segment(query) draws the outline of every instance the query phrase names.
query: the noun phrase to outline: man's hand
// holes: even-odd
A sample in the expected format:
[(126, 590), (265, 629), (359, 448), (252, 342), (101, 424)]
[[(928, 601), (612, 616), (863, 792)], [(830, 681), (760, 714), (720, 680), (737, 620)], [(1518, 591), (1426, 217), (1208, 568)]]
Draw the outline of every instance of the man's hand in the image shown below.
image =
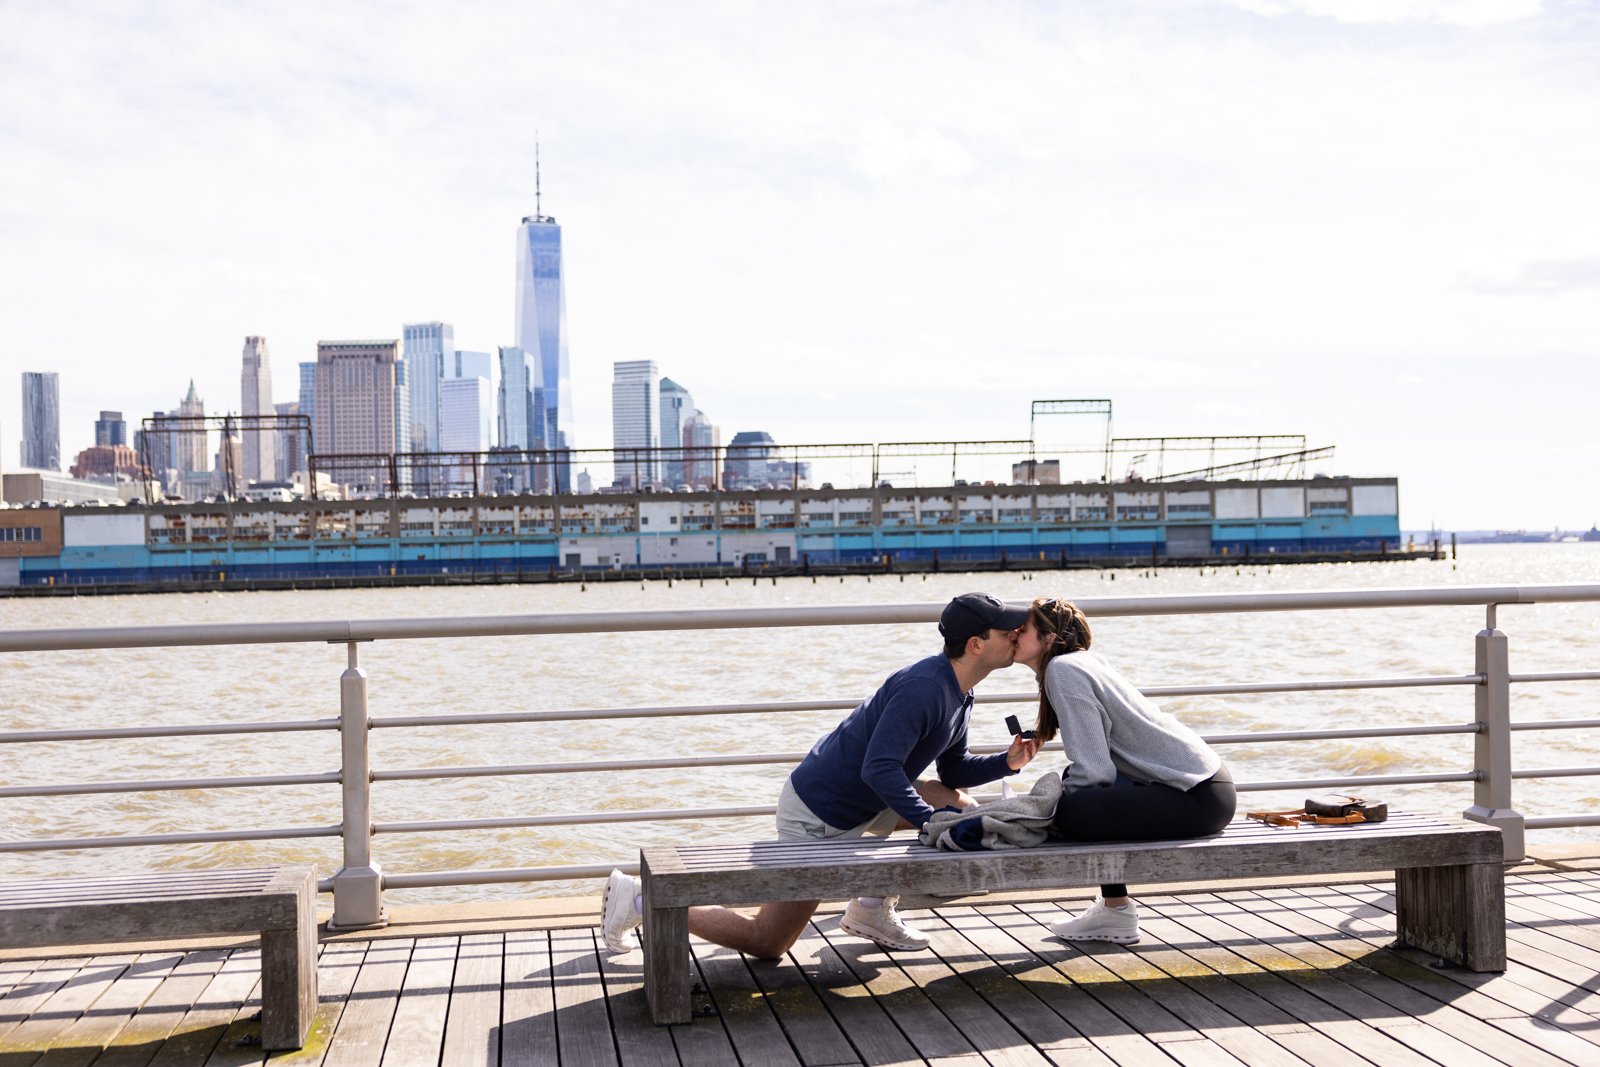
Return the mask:
[(1037, 754), (1042, 744), (1038, 739), (1016, 736), (1006, 753), (1006, 763), (1011, 770), (1019, 770), (1026, 766)]

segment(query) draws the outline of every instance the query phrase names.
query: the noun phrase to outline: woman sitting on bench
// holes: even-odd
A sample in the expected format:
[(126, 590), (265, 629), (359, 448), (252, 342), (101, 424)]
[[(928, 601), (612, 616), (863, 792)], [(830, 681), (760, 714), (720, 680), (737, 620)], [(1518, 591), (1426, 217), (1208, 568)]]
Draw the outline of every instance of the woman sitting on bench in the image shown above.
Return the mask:
[[(1063, 794), (1053, 821), (1052, 836), (1081, 842), (1184, 839), (1219, 833), (1235, 814), (1236, 798), (1232, 777), (1220, 758), (1197, 734), (1155, 705), (1090, 647), (1093, 637), (1084, 613), (1067, 600), (1043, 598), (1033, 601), (1028, 621), (1019, 633), (1016, 662), (1029, 666), (1039, 678), (1040, 704), (1034, 737), (1044, 743), (1060, 732), (1070, 765), (1063, 773)], [(1093, 904), (1079, 916), (1052, 921), (1051, 931), (1066, 940), (1132, 943), (1139, 939), (1137, 908), (1123, 884), (1107, 884)]]

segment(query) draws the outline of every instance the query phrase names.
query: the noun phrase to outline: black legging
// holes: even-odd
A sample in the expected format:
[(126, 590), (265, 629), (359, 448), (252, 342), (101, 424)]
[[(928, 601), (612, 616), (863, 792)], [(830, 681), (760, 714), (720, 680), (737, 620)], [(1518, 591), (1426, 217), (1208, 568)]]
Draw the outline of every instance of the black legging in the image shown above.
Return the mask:
[[(1062, 796), (1051, 826), (1052, 837), (1079, 842), (1173, 840), (1203, 837), (1220, 832), (1234, 816), (1237, 800), (1233, 780), (1225, 765), (1216, 774), (1186, 791), (1156, 783), (1138, 783), (1119, 772), (1113, 783), (1076, 789)], [(1101, 895), (1107, 898), (1127, 896), (1126, 884), (1102, 884)]]

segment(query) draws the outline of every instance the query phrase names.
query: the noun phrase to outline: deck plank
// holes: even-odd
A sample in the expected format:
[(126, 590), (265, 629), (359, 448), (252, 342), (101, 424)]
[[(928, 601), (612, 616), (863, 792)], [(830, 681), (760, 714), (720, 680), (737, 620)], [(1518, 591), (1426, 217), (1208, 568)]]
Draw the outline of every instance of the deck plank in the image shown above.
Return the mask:
[(1266, 1036), (1303, 1061), (1325, 1067), (1363, 1067), (1370, 1062), (1329, 1037), (1327, 1033), (1292, 1016), (1249, 987), (1256, 982), (1236, 980), (1241, 967), (1249, 969), (1252, 978), (1268, 979), (1272, 977), (1225, 949), (1203, 941), (1161, 913), (1164, 908), (1171, 906), (1171, 898), (1152, 898), (1148, 910), (1141, 901), (1141, 941), (1135, 951), (1252, 1030)]
[[(1447, 1003), (1457, 1014), (1439, 1023), (1468, 1038), (1480, 1033), (1480, 1021), (1570, 1063), (1600, 1063), (1600, 1018), (1540, 994), (1515, 979), (1538, 979), (1539, 973), (1523, 968), (1518, 975), (1485, 975), (1486, 981), (1458, 982), (1459, 974), (1473, 974), (1453, 968), (1441, 970), (1426, 967), (1391, 953), (1375, 953), (1373, 960), (1392, 960), (1389, 971), (1422, 994)], [(1433, 1018), (1425, 1004), (1407, 998), (1394, 1001), (1398, 1008)], [(1487, 1049), (1502, 1058), (1519, 1051), (1514, 1045), (1509, 1052)], [(1315, 918), (1308, 909), (1296, 909), (1309, 920)], [(1329, 938), (1323, 942), (1337, 948), (1341, 942)], [(1546, 987), (1548, 993), (1559, 993), (1561, 986)]]
[(486, 1067), (497, 1067), (500, 1062), (500, 1037), (501, 993), (504, 971), (504, 934), (480, 933), (461, 936), (449, 993), (441, 1064), (477, 1064)]
[(920, 1057), (881, 1004), (847, 965), (813, 922), (792, 948), (789, 955), (810, 989), (835, 1023), (856, 1057), (865, 1064), (905, 1063)]
[(502, 1016), (500, 1036), (501, 1061), (508, 1064), (557, 1063), (554, 987), (548, 933), (544, 931), (506, 933), (504, 944)]
[[(236, 950), (225, 951), (217, 967), (175, 1024), (172, 1032), (151, 1059), (151, 1067), (198, 1067), (207, 1063), (218, 1050), (224, 1035), (239, 1016), (241, 1009), (248, 1001), (259, 980), (259, 955)], [(261, 1059), (264, 1055), (256, 1048), (256, 1059)]]
[(782, 961), (746, 958), (745, 962), (752, 977), (783, 1029), (800, 1062), (808, 1067), (832, 1067), (836, 1065), (859, 1064), (862, 1060), (808, 979), (798, 943)]
[(798, 1065), (800, 1060), (773, 1012), (765, 994), (748, 969), (741, 954), (733, 950), (709, 944), (698, 947), (695, 953), (708, 990), (732, 1042), (735, 1053), (743, 1062), (767, 1065)]
[(926, 930), (941, 926), (951, 938), (960, 938), (960, 948), (952, 952), (944, 938), (935, 943), (947, 965), (1051, 1062), (1061, 1063), (1109, 1065), (1114, 1061), (1037, 995), (1030, 986), (1037, 977), (1041, 961), (1013, 938), (1001, 931), (973, 908), (940, 909), (936, 918), (919, 920)]
[(914, 926), (924, 928), (931, 938), (930, 952), (895, 953), (893, 957), (904, 972), (990, 1064), (1042, 1065), (1049, 1061), (994, 1006), (960, 977), (948, 961), (981, 956), (986, 966), (992, 966), (992, 961), (963, 938), (938, 921), (928, 922), (928, 915), (909, 912), (905, 918)]
[(373, 942), (334, 942), (322, 946), (318, 967), (319, 985), (319, 1003), (313, 1014), (305, 1045), (300, 1051), (273, 1054), (273, 1067), (315, 1067), (325, 1062), (334, 1035), (349, 1006), (354, 988)]
[(896, 964), (895, 960), (875, 945), (839, 931), (837, 917), (831, 916), (813, 923), (813, 927), (828, 945), (842, 964), (878, 1003), (911, 1045), (915, 1053), (926, 1060), (952, 1064), (979, 1064), (984, 1061), (972, 1044), (929, 999), (924, 991)]
[(670, 1027), (656, 1027), (650, 1019), (644, 990), (642, 952), (637, 948), (625, 955), (615, 957), (602, 952), (599, 959), (620, 1060), (623, 1067), (676, 1067), (680, 1063)]
[[(1258, 1032), (1225, 1009), (1184, 983), (1178, 975), (1194, 973), (1194, 968), (1178, 953), (1149, 943), (1097, 954), (1097, 960), (1124, 982), (1132, 985), (1161, 1005), (1181, 1022), (1242, 1061), (1261, 1067), (1296, 1067), (1308, 1062), (1267, 1035)], [(1143, 905), (1141, 917), (1158, 914), (1155, 904)]]
[[(1035, 915), (1016, 907), (983, 909), (980, 913), (998, 933), (1027, 952), (1020, 958), (1002, 943), (994, 943), (987, 951), (1027, 989), (1116, 1064), (1131, 1067), (1169, 1063), (1171, 1058), (1144, 1034), (1096, 997), (1091, 983), (1078, 983), (1057, 963), (1075, 952), (1050, 934)], [(973, 927), (968, 936), (983, 936), (981, 931)]]
[(1033, 921), (1029, 944), (1104, 1006), (1170, 1056), (1183, 1062), (1189, 1059), (1217, 1060), (1215, 1053), (1171, 1047), (1190, 1042), (1212, 1043), (1209, 1038), (1193, 1029), (1138, 986), (1120, 980), (1110, 960), (1131, 955), (1129, 947), (1103, 943), (1067, 943), (1050, 933), (1047, 923), (1062, 913), (1057, 904), (1035, 904), (1022, 905), (1019, 910)]
[[(1485, 974), (1480, 981), (1460, 982), (1457, 974), (1478, 974), (1455, 968), (1440, 969), (1422, 965), (1394, 951), (1376, 951), (1387, 934), (1383, 925), (1369, 921), (1370, 908), (1338, 893), (1307, 887), (1288, 893), (1271, 890), (1260, 893), (1263, 898), (1283, 902), (1291, 918), (1317, 937), (1318, 942), (1410, 986), (1420, 992), (1486, 1021), (1532, 1016), (1560, 1026), (1563, 1013), (1571, 1013), (1566, 1024), (1577, 1028), (1600, 1029), (1600, 1019), (1564, 1003), (1551, 1004), (1550, 994), (1560, 994), (1568, 988), (1558, 983), (1548, 983), (1543, 994), (1523, 982), (1544, 977), (1523, 967), (1509, 968), (1506, 975)], [(1348, 910), (1335, 905), (1335, 898), (1349, 902)]]
[[(41, 1067), (78, 1067), (97, 1061), (104, 1050), (108, 1055), (122, 1044), (121, 1036), (143, 1006), (183, 959), (182, 952), (142, 953), (105, 991), (88, 1010), (57, 1036), (50, 1048), (36, 1063)], [(154, 1054), (155, 1047), (144, 1048), (142, 1057), (136, 1045), (121, 1048), (134, 1063), (143, 1064)]]
[(141, 1067), (149, 1063), (170, 1038), (191, 1006), (200, 999), (227, 957), (227, 950), (215, 949), (188, 953), (180, 957), (170, 972), (140, 1007), (138, 1012), (118, 1034), (114, 1043), (93, 1061), (96, 1067)]
[(388, 1067), (437, 1067), (443, 1049), (445, 1026), (451, 996), (459, 938), (446, 936), (417, 939), (414, 945), (389, 1031), (382, 1063)]
[(1214, 916), (1241, 932), (1257, 938), (1300, 963), (1302, 969), (1292, 977), (1356, 1017), (1373, 1021), (1407, 1045), (1441, 1062), (1460, 1063), (1486, 1058), (1536, 1067), (1559, 1067), (1560, 1060), (1471, 1016), (1419, 994), (1400, 983), (1297, 934), (1263, 913), (1266, 903), (1250, 898), (1229, 900), (1218, 894), (1210, 894), (1206, 906)]
[(68, 974), (57, 983), (48, 976), (34, 995), (19, 997), (11, 1010), (27, 1012), (4, 1036), (3, 1047), (18, 1066), (32, 1063), (55, 1043), (56, 1038), (78, 1020), (133, 964), (136, 957), (132, 955), (97, 956), (87, 961), (65, 961), (61, 969)]
[(1383, 1067), (1423, 1067), (1437, 1062), (1360, 1017), (1353, 1015), (1321, 996), (1295, 977), (1295, 972), (1303, 969), (1298, 961), (1208, 916), (1202, 908), (1186, 897), (1182, 902), (1165, 907), (1164, 915), (1185, 930), (1188, 936), (1209, 943), (1228, 952), (1240, 962), (1228, 966), (1230, 978), (1252, 990), (1288, 1015), (1319, 1031), (1361, 1057)]
[(259, 947), (235, 952), (229, 963), (238, 960), (241, 966), (240, 984), (243, 990), (239, 1005), (231, 1012), (229, 1021), (215, 1047), (205, 1061), (207, 1067), (255, 1067), (265, 1062), (267, 1053), (260, 1046), (261, 1026), (259, 1014), (262, 1006), (260, 975), (261, 959)]
[[(1519, 983), (1531, 986), (1545, 982), (1558, 982), (1573, 991), (1583, 990), (1591, 996), (1574, 998), (1573, 1004), (1583, 1009), (1585, 1000), (1590, 1014), (1600, 1014), (1600, 969), (1571, 960), (1566, 949), (1558, 940), (1529, 939), (1527, 930), (1518, 923), (1508, 923), (1508, 968), (1506, 974), (1514, 976)], [(1347, 891), (1373, 906), (1392, 913), (1394, 906), (1392, 893), (1384, 886), (1345, 887)], [(1469, 973), (1460, 976), (1447, 971), (1458, 981), (1475, 984)], [(1407, 950), (1421, 959), (1432, 959), (1428, 955), (1417, 950)], [(1503, 976), (1483, 975), (1485, 981)]]
[[(694, 1018), (688, 1023), (662, 1027), (670, 1032), (681, 1063), (695, 1067), (701, 1064), (736, 1067), (740, 1063), (720, 1015), (716, 1013), (709, 996), (703, 993), (691, 998), (705, 1005), (709, 1015)], [(704, 947), (704, 943), (692, 938), (690, 960), (693, 973), (690, 980), (692, 988), (696, 986), (704, 989), (704, 981), (695, 952)], [(642, 952), (636, 949), (635, 954), (642, 961)]]
[(346, 1008), (340, 1017), (329, 1041), (323, 1063), (331, 1067), (377, 1067), (382, 1061), (415, 942), (413, 938), (372, 941), (355, 977)]
[(617, 1064), (618, 1060), (601, 978), (595, 933), (588, 929), (552, 931), (550, 937), (551, 970), (554, 977), (556, 1033), (560, 1063), (576, 1067), (598, 1067)]

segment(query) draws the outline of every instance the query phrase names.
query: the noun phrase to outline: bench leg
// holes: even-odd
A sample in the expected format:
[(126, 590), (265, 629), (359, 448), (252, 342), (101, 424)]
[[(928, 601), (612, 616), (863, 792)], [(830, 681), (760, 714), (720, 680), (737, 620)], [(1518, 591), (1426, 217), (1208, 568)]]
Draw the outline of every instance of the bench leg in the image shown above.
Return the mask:
[(651, 1018), (657, 1025), (689, 1022), (691, 1018), (689, 971), (688, 913), (686, 908), (650, 909), (647, 904), (641, 937), (644, 953), (644, 982)]
[(1398, 936), (1401, 941), (1478, 972), (1504, 972), (1506, 965), (1504, 870), (1499, 862), (1429, 868), (1402, 869), (1396, 872), (1396, 915)]
[(297, 924), (294, 928), (263, 931), (261, 935), (262, 967), (262, 1045), (265, 1050), (299, 1049), (303, 1046), (318, 1002), (317, 983), (317, 932), (313, 898), (306, 892), (301, 900)]

